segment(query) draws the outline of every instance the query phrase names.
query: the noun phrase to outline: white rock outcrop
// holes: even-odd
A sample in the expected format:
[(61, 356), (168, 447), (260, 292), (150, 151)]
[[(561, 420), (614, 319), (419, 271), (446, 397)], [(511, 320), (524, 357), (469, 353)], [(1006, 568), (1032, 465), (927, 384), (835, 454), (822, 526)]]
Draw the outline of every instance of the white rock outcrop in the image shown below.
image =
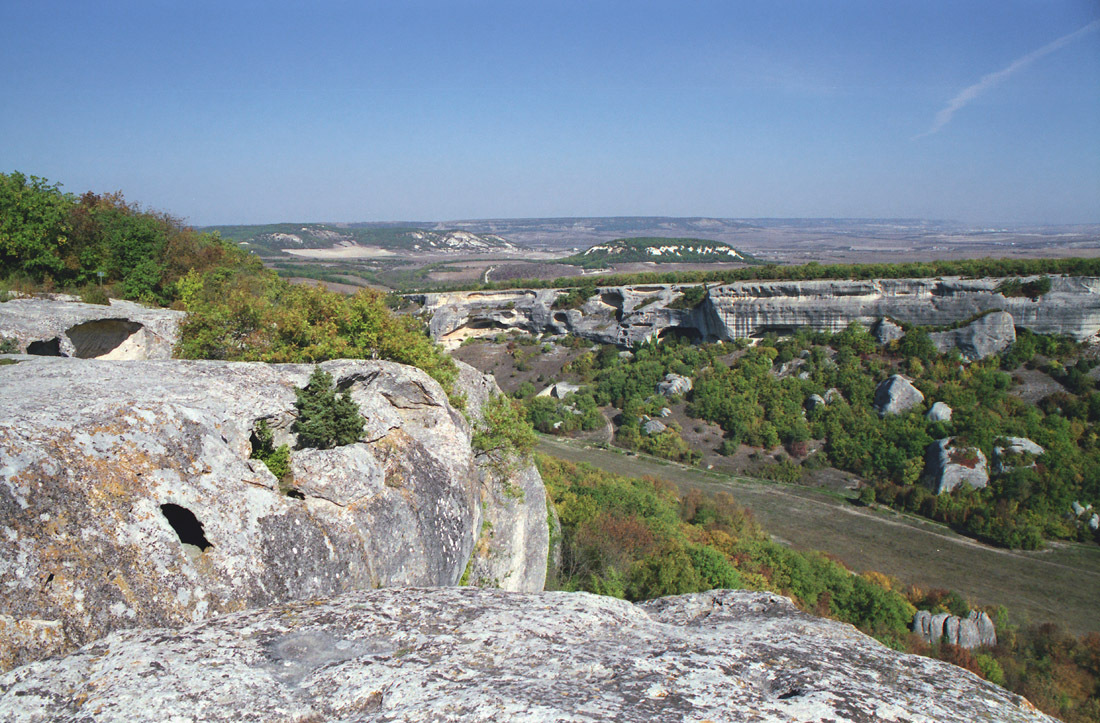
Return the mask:
[[(119, 628), (177, 626), (218, 614), (293, 599), (324, 597), (355, 589), (397, 585), (454, 585), (478, 554), (491, 555), (478, 581), (526, 590), (542, 589), (547, 547), (545, 498), (537, 471), (523, 466), (512, 480), (488, 479), (473, 454), (469, 422), (449, 404), (441, 387), (421, 370), (393, 363), (344, 360), (321, 365), (359, 406), (366, 425), (359, 442), (329, 450), (308, 449), (291, 452), (296, 497), (286, 496), (264, 464), (250, 457), (255, 424), (266, 418), (286, 436), (295, 414), (295, 389), (306, 385), (312, 365), (163, 361), (107, 361), (30, 357), (0, 368), (0, 531), (5, 549), (0, 566), (0, 669), (73, 648)], [(496, 384), (465, 367), (465, 380), (482, 388), (467, 390), (473, 413)], [(478, 544), (486, 519), (500, 532), (490, 543)], [(519, 492), (510, 498), (499, 494), (505, 488)]]
[[(1002, 345), (1018, 326), (1040, 334), (1067, 334), (1082, 342), (1100, 334), (1100, 277), (1052, 277), (1052, 290), (1035, 300), (1024, 297), (1006, 297), (997, 290), (1004, 278), (967, 279), (956, 277), (912, 279), (785, 281), (740, 282), (709, 287), (701, 304), (690, 309), (672, 307), (685, 287), (674, 285), (599, 287), (579, 309), (552, 309), (554, 302), (562, 292), (554, 289), (430, 293), (411, 295), (429, 316), (432, 337), (456, 345), (469, 335), (495, 334), (503, 328), (554, 334), (570, 333), (600, 343), (630, 346), (664, 335), (681, 335), (692, 339), (719, 340), (759, 337), (767, 333), (789, 334), (798, 329), (838, 332), (854, 321), (879, 331), (879, 321), (886, 318), (917, 326), (945, 326), (987, 314), (965, 330), (946, 332), (964, 355), (978, 357), (988, 352), (989, 344)], [(887, 341), (897, 337), (896, 323), (889, 321), (877, 338)]]

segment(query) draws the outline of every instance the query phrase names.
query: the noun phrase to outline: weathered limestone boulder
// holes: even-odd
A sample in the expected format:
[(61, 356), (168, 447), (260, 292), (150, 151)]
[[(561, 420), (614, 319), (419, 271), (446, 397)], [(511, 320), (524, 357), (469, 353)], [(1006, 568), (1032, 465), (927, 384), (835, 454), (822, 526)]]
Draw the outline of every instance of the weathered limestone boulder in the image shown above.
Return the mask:
[(949, 331), (932, 333), (930, 337), (941, 353), (957, 349), (964, 358), (974, 361), (1002, 352), (1014, 343), (1016, 338), (1014, 320), (1011, 314), (1001, 311), (988, 314), (961, 328)]
[(964, 484), (976, 489), (985, 487), (989, 480), (986, 458), (980, 449), (956, 447), (953, 443), (953, 438), (948, 437), (931, 443), (926, 450), (923, 478), (928, 487), (936, 494), (949, 492)]
[(943, 402), (935, 402), (929, 409), (925, 416), (928, 421), (941, 422), (950, 421), (953, 413), (952, 408)]
[(804, 404), (805, 409), (811, 412), (826, 405), (826, 400), (821, 395), (815, 394), (811, 394)]
[(659, 434), (667, 429), (667, 425), (656, 419), (647, 419), (642, 425), (642, 433), (648, 436)]
[(672, 373), (665, 375), (664, 379), (657, 384), (657, 392), (665, 396), (674, 396), (686, 394), (692, 390), (693, 386), (692, 380), (688, 377)]
[[(546, 579), (549, 538), (546, 494), (542, 480), (533, 464), (528, 461), (510, 469), (496, 470), (488, 465), (479, 465), (480, 491), (484, 512), (474, 552), (465, 575), (467, 585), (495, 587), (509, 591), (526, 592), (542, 591)], [(482, 409), (491, 397), (502, 393), (493, 378), (462, 362), (456, 362), (459, 369), (457, 385), (466, 395), (467, 413), (475, 420), (480, 419)]]
[(916, 611), (912, 625), (912, 630), (930, 644), (943, 641), (969, 649), (995, 646), (997, 642), (994, 624), (986, 613), (972, 610), (965, 619), (943, 613), (934, 616), (927, 611)]
[(882, 345), (885, 345), (902, 338), (905, 333), (902, 327), (891, 320), (887, 318), (882, 318), (874, 326), (872, 333), (878, 343)]
[[(994, 474), (1008, 473), (1024, 455), (1029, 455), (1034, 458), (1044, 454), (1044, 448), (1027, 438), (1015, 437), (1005, 438), (1006, 445), (993, 447), (992, 470)], [(1030, 466), (1035, 466), (1033, 461)]]
[(74, 297), (59, 296), (53, 299), (39, 298), (18, 298), (0, 304), (0, 338), (14, 339), (21, 352), (34, 355), (123, 360), (150, 359), (169, 359), (178, 337), (178, 327), (186, 313), (180, 311), (150, 308), (128, 301), (112, 300), (109, 306), (77, 302)]
[(292, 603), (229, 615), (175, 631), (149, 630), (118, 632), (67, 657), (33, 663), (0, 677), (0, 718), (15, 723), (79, 720), (167, 723), (238, 721), (327, 721), (334, 723), (374, 720), (435, 721), (505, 720), (726, 721), (998, 721), (1007, 723), (1052, 722), (1023, 699), (960, 668), (937, 660), (894, 652), (850, 626), (804, 614), (785, 598), (761, 592), (719, 591), (659, 599), (641, 604), (581, 593), (525, 594), (467, 588), (359, 590), (330, 600)]
[(880, 416), (903, 413), (924, 402), (924, 395), (905, 377), (895, 374), (880, 383), (876, 389), (873, 405)]
[[(470, 445), (471, 427), (436, 382), (419, 370), (390, 362), (336, 361), (322, 365), (359, 405), (366, 424), (360, 442), (332, 450), (294, 450), (291, 463), (297, 497), (287, 496), (263, 463), (250, 458), (253, 429), (262, 418), (286, 427), (295, 414), (295, 389), (306, 384), (313, 366), (181, 361), (104, 361), (32, 357), (0, 369), (0, 531), (5, 547), (0, 566), (0, 668), (74, 648), (118, 628), (182, 625), (214, 615), (292, 599), (323, 597), (369, 586), (456, 584), (465, 571), (482, 528), (483, 512), (498, 503), (486, 490)], [(500, 583), (538, 589), (532, 582), (545, 568), (545, 538), (508, 532), (501, 563), (515, 570)], [(545, 529), (545, 512), (536, 473), (517, 481)], [(538, 551), (508, 550), (513, 541), (538, 547)], [(541, 561), (542, 567), (524, 571), (528, 560)], [(515, 523), (528, 530), (531, 519)]]

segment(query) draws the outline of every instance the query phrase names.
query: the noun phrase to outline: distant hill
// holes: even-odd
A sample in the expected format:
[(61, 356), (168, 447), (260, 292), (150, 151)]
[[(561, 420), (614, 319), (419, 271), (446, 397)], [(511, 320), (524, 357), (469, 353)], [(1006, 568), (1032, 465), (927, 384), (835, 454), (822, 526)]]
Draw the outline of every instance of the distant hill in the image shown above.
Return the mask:
[(262, 255), (275, 255), (286, 249), (324, 249), (345, 246), (367, 246), (402, 252), (469, 252), (517, 250), (517, 246), (499, 235), (444, 228), (439, 228), (434, 224), (395, 226), (380, 224), (348, 224), (283, 223), (263, 225), (215, 226), (203, 230), (219, 232), (222, 236)]
[(559, 260), (558, 263), (574, 265), (589, 268), (602, 268), (614, 263), (647, 262), (666, 263), (734, 262), (757, 263), (755, 258), (728, 245), (717, 241), (689, 238), (644, 237), (640, 238), (625, 238), (595, 245), (582, 252)]

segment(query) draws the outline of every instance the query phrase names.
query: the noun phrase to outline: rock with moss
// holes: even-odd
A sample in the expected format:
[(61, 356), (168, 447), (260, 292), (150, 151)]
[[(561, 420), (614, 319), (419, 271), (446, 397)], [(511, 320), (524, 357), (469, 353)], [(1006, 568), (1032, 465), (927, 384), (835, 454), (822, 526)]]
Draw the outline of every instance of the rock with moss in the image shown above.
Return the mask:
[(249, 721), (562, 721), (829, 721), (1049, 723), (1053, 721), (1020, 697), (946, 662), (895, 652), (848, 625), (802, 613), (788, 599), (767, 593), (723, 590), (660, 599), (641, 604), (583, 593), (516, 593), (470, 588), (360, 590), (329, 600), (300, 602), (225, 616), (176, 631), (139, 630), (116, 633), (65, 657), (38, 662), (0, 676), (0, 718), (13, 723), (80, 720), (165, 723)]
[[(0, 369), (0, 518), (7, 550), (0, 560), (0, 669), (68, 650), (121, 628), (182, 625), (216, 614), (288, 600), (329, 596), (355, 589), (394, 585), (452, 585), (458, 582), (478, 541), (485, 512), (497, 503), (483, 496), (481, 474), (471, 446), (471, 426), (436, 382), (420, 370), (390, 362), (341, 360), (320, 365), (362, 411), (361, 441), (329, 449), (301, 449), (294, 434), (296, 391), (307, 384), (313, 365), (165, 361), (104, 361), (34, 357)], [(521, 586), (542, 585), (547, 547), (545, 535), (515, 535), (500, 544)], [(292, 489), (284, 489), (262, 460), (251, 458), (260, 421), (268, 421), (272, 447), (288, 444)], [(540, 504), (541, 479), (524, 480), (533, 504)], [(545, 507), (537, 515), (545, 531)]]
[(937, 495), (953, 491), (964, 484), (977, 490), (988, 485), (989, 477), (986, 458), (980, 449), (965, 447), (955, 444), (954, 439), (949, 437), (932, 442), (926, 449), (923, 478), (927, 486)]

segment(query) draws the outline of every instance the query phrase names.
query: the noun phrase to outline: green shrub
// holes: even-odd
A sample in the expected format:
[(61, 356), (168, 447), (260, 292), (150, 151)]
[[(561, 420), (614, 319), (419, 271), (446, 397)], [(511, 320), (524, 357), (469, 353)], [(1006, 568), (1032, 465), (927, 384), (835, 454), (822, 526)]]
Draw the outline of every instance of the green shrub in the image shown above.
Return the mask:
[(472, 439), (472, 446), (477, 456), (485, 458), (488, 462), (490, 469), (499, 476), (503, 477), (515, 470), (519, 463), (528, 459), (536, 443), (537, 439), (522, 406), (502, 393), (491, 398), (482, 408), (482, 419), (475, 430)]
[(17, 354), (21, 352), (20, 346), (17, 340), (13, 338), (0, 336), (0, 354)]
[(280, 482), (280, 488), (285, 491), (289, 490), (291, 481), (290, 452), (288, 445), (282, 444), (278, 448), (274, 447), (274, 435), (266, 420), (260, 420), (253, 433), (251, 458), (258, 459), (264, 463), (271, 472)]
[(102, 286), (91, 285), (84, 288), (79, 295), (80, 299), (83, 303), (99, 305), (110, 305), (110, 300), (108, 295)]
[(303, 448), (328, 449), (357, 442), (362, 433), (364, 424), (359, 408), (346, 392), (337, 396), (332, 376), (317, 366), (306, 387), (297, 390), (296, 407), (300, 415), (294, 424), (294, 430), (298, 435), (298, 447)]

